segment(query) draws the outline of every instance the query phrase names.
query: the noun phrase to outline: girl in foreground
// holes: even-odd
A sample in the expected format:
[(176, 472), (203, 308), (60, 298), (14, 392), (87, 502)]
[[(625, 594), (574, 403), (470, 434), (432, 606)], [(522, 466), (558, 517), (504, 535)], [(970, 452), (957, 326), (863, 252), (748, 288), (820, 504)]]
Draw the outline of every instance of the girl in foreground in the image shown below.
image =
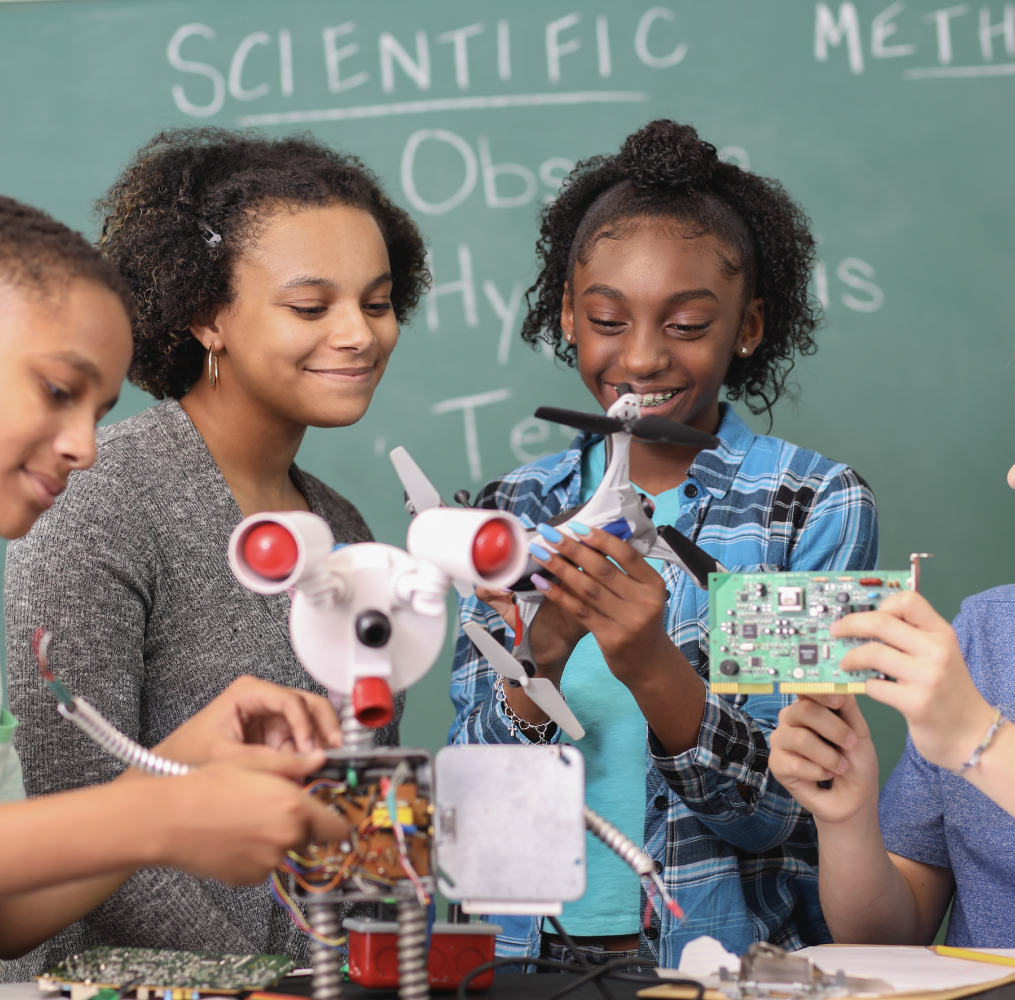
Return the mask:
[[(11, 739), (18, 723), (6, 709), (0, 674), (0, 958), (18, 956), (95, 907), (141, 866), (171, 866), (237, 884), (259, 881), (280, 862), (284, 851), (315, 837), (338, 835), (343, 824), (284, 777), (301, 778), (321, 766), (323, 754), (313, 748), (339, 743), (337, 720), (323, 697), (284, 690), (248, 677), (235, 683), (158, 747), (167, 756), (197, 765), (226, 757), (179, 778), (153, 778), (129, 770), (107, 785), (25, 801), (18, 758)], [(95, 459), (95, 424), (115, 403), (131, 354), (130, 322), (131, 296), (114, 268), (79, 236), (42, 213), (0, 197), (0, 537), (21, 537), (64, 488), (71, 470), (88, 468)], [(277, 747), (290, 743), (307, 755), (242, 746), (257, 737)]]
[[(706, 452), (636, 441), (631, 448), (631, 480), (654, 501), (656, 524), (672, 524), (731, 569), (873, 569), (878, 554), (874, 496), (851, 469), (786, 442), (754, 434), (719, 393), (766, 413), (781, 395), (796, 352), (811, 353), (817, 320), (807, 290), (815, 247), (804, 216), (779, 186), (724, 162), (690, 127), (657, 120), (627, 139), (619, 153), (580, 164), (543, 216), (536, 300), (521, 333), (530, 344), (545, 340), (577, 371), (599, 407), (612, 405), (623, 382), (641, 395), (642, 412), (680, 421), (720, 437), (721, 448)], [(637, 879), (595, 842), (589, 843), (587, 892), (564, 909), (563, 924), (596, 962), (618, 957), (676, 967), (684, 942), (707, 932), (737, 954), (756, 941), (770, 940), (789, 948), (829, 940), (818, 906), (815, 834), (808, 815), (769, 777), (767, 737), (788, 699), (778, 696), (716, 696), (708, 690), (704, 628), (708, 597), (672, 566), (651, 566), (624, 542), (595, 529), (578, 545), (544, 523), (590, 497), (605, 472), (604, 440), (582, 433), (567, 451), (529, 464), (484, 487), (478, 505), (512, 511), (544, 535), (532, 554), (560, 583), (533, 577), (548, 599), (532, 628), (538, 673), (558, 683), (588, 733), (582, 741), (589, 803), (649, 850), (688, 917), (679, 923), (667, 913), (648, 915)], [(551, 742), (560, 736), (520, 689), (503, 685), (463, 634), (458, 643), (451, 693), (459, 711), (450, 736), (456, 742)], [(535, 920), (497, 916), (508, 932), (498, 943), (501, 954), (565, 954)], [(486, 591), (463, 603), (462, 615), (506, 636), (514, 616), (509, 595)]]
[[(228, 132), (199, 130), (161, 134), (143, 149), (103, 199), (102, 244), (139, 302), (129, 380), (164, 401), (138, 416), (100, 430), (96, 465), (73, 478), (67, 490), (26, 539), (11, 546), (8, 556), (7, 642), (12, 706), (23, 724), (22, 756), (29, 793), (61, 790), (112, 778), (118, 766), (51, 712), (29, 650), (30, 631), (41, 621), (53, 630), (54, 669), (134, 740), (156, 744), (242, 673), (323, 694), (298, 663), (288, 639), (288, 595), (261, 596), (244, 589), (224, 562), (230, 532), (243, 517), (262, 510), (309, 509), (328, 520), (337, 542), (369, 541), (369, 529), (352, 504), (293, 463), (307, 426), (344, 427), (363, 417), (398, 339), (398, 326), (425, 288), (424, 246), (410, 218), (388, 200), (363, 165), (307, 138), (270, 140)], [(143, 872), (87, 918), (76, 940), (232, 952), (270, 952), (307, 958), (307, 939), (272, 900), (267, 885), (240, 890), (183, 875)], [(35, 955), (21, 978), (71, 949), (64, 939)], [(397, 721), (380, 739), (397, 740)]]
[[(902, 593), (884, 602), (880, 611), (847, 616), (832, 627), (836, 634), (877, 640), (850, 651), (842, 661), (844, 670), (874, 669), (892, 679), (866, 681), (866, 694), (901, 711), (910, 727), (906, 749), (878, 799), (878, 759), (866, 723), (854, 696), (805, 696), (782, 712), (772, 740), (771, 770), (815, 820), (819, 839), (820, 896), (829, 927), (837, 943), (931, 944), (952, 901), (946, 943), (960, 947), (1015, 947), (1015, 931), (1006, 916), (1015, 904), (1015, 725), (1015, 676), (1011, 668), (1015, 634), (1015, 586), (1006, 585), (966, 599), (952, 628), (919, 593)], [(816, 783), (832, 777), (830, 789)], [(1007, 478), (1015, 488), (1015, 467)]]

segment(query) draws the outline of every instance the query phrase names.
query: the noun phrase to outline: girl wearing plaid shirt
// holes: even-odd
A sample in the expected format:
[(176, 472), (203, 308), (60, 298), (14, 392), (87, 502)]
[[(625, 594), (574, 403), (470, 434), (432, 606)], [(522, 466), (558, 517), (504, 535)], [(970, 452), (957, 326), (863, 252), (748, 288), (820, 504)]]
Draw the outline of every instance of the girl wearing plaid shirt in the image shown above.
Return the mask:
[[(580, 163), (544, 214), (538, 250), (542, 264), (521, 336), (530, 343), (547, 342), (578, 374), (603, 410), (618, 398), (617, 386), (628, 382), (641, 397), (642, 412), (661, 415), (717, 435), (722, 445), (710, 452), (634, 441), (631, 448), (631, 480), (655, 502), (654, 521), (673, 525), (732, 570), (862, 570), (875, 568), (878, 544), (874, 496), (852, 469), (775, 438), (755, 435), (719, 395), (743, 400), (753, 413), (767, 412), (782, 393), (795, 353), (812, 353), (818, 317), (807, 291), (815, 245), (803, 214), (778, 185), (720, 160), (691, 127), (660, 119), (629, 137), (618, 154)], [(566, 452), (538, 460), (486, 485), (477, 505), (511, 511), (543, 534), (532, 554), (560, 583), (532, 577), (547, 599), (531, 630), (539, 675), (557, 682), (583, 726), (588, 803), (648, 849), (687, 916), (682, 920), (650, 911), (635, 876), (595, 841), (589, 843), (587, 893), (564, 909), (562, 923), (594, 963), (625, 955), (636, 964), (676, 965), (685, 942), (707, 932), (737, 954), (764, 939), (791, 948), (830, 940), (818, 903), (814, 822), (770, 775), (768, 738), (788, 697), (772, 695), (715, 696), (707, 686), (707, 596), (672, 565), (644, 559), (624, 542), (592, 528), (579, 545), (545, 523), (590, 497), (605, 472), (603, 438), (581, 432)], [(449, 737), (455, 743), (554, 742), (562, 736), (520, 689), (504, 685), (464, 634), (458, 639), (451, 693), (458, 712)], [(498, 916), (500, 955), (565, 954), (538, 918)], [(461, 604), (463, 621), (474, 620), (511, 644), (511, 595), (482, 589)]]

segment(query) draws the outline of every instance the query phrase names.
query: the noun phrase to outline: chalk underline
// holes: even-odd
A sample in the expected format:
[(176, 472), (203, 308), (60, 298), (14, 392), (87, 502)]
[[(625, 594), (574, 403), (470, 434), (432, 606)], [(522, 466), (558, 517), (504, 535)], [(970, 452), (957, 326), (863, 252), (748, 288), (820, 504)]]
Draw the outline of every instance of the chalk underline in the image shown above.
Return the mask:
[(583, 92), (531, 94), (468, 97), (422, 100), (341, 108), (246, 115), (237, 119), (237, 124), (243, 127), (361, 119), (444, 111), (482, 110), (503, 108), (606, 103), (640, 103), (648, 100), (648, 94), (641, 92), (615, 91), (585, 91)]
[(994, 76), (1015, 75), (1015, 63), (975, 66), (933, 67), (904, 70), (903, 77), (910, 80), (940, 78), (969, 78)]

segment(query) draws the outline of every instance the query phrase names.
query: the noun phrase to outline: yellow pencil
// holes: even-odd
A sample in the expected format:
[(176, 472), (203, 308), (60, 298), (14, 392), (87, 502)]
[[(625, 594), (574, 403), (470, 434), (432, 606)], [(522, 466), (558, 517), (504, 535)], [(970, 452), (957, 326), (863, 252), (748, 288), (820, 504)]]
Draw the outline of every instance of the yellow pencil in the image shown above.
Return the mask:
[(945, 946), (931, 946), (930, 950), (944, 957), (950, 957), (1011, 967), (1015, 967), (1015, 957), (1011, 957), (961, 948)]

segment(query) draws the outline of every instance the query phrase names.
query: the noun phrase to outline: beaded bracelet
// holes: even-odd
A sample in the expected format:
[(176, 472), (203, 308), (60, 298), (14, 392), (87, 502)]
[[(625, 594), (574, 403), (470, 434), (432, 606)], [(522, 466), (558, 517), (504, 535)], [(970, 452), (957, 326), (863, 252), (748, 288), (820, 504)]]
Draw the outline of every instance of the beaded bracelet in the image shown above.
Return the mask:
[(958, 770), (953, 770), (952, 773), (957, 776), (963, 776), (967, 770), (976, 766), (979, 762), (983, 753), (988, 749), (1001, 726), (1008, 720), (1002, 714), (1001, 709), (998, 705), (995, 709), (994, 718), (981, 743), (975, 748), (970, 757)]
[(546, 736), (551, 727), (557, 727), (551, 719), (542, 724), (534, 724), (527, 721), (518, 716), (507, 701), (504, 689), (504, 678), (499, 675), (495, 683), (496, 698), (501, 703), (504, 712), (510, 724), (510, 733), (513, 738), (519, 730), (530, 742), (542, 745), (548, 744), (551, 740)]

